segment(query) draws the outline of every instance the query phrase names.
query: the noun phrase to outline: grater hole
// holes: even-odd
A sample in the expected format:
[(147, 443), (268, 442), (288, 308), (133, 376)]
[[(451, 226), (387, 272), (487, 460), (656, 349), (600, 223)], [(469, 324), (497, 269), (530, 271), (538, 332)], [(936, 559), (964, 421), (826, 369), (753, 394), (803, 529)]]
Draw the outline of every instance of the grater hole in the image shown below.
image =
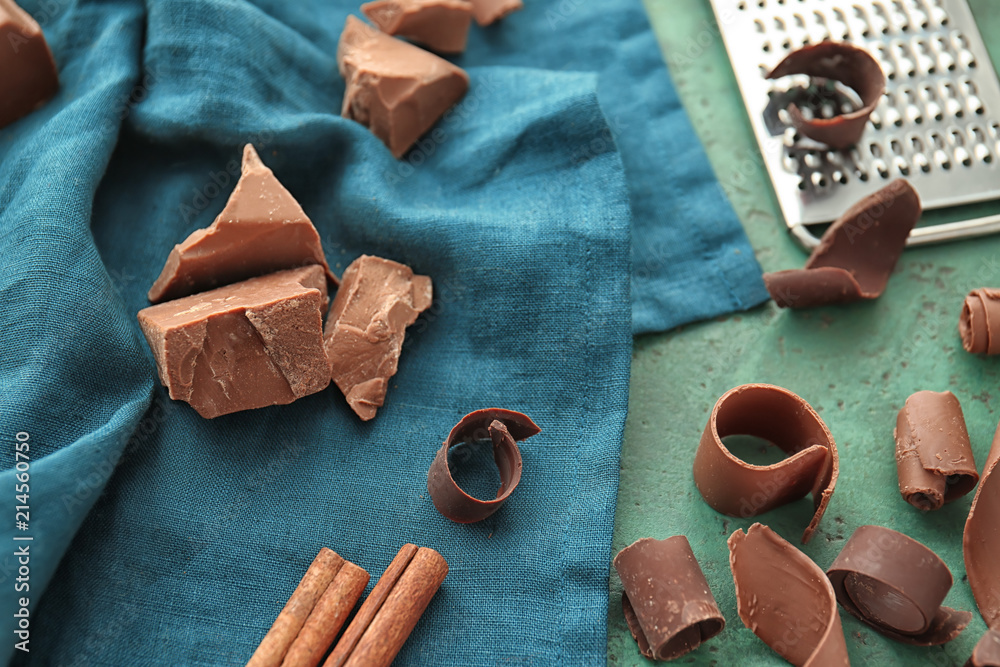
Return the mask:
[(859, 180), (863, 182), (867, 182), (869, 179), (868, 173), (863, 172), (858, 175)]
[(992, 154), (986, 153), (983, 158), (983, 162), (987, 164), (991, 164), (993, 160)]
[(985, 111), (983, 107), (979, 105), (975, 110), (976, 115), (984, 115)]
[(739, 11), (745, 11), (747, 8), (746, 2), (740, 2), (738, 3), (737, 7)]

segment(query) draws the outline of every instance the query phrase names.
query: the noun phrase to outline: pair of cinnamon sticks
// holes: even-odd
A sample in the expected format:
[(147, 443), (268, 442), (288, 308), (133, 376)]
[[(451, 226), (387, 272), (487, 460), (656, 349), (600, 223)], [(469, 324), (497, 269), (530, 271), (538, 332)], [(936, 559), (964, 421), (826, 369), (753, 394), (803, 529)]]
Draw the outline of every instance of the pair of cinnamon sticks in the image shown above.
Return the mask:
[[(324, 667), (388, 667), (400, 650), (447, 574), (449, 565), (436, 550), (407, 544), (402, 547), (368, 597), (324, 663)], [(283, 609), (249, 661), (246, 667), (317, 667), (367, 586), (369, 573), (324, 547), (316, 557)]]

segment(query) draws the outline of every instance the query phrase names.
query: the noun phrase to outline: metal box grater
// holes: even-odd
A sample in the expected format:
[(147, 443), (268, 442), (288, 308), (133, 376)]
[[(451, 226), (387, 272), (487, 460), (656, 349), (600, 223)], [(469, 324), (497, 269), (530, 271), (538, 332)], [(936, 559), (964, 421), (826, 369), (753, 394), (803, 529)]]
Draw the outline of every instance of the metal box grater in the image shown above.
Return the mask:
[[(919, 192), (925, 210), (1000, 198), (1000, 85), (966, 0), (888, 0), (857, 2), (830, 0), (711, 0), (726, 47), (760, 148), (788, 228), (806, 249), (819, 243), (807, 226), (835, 220), (853, 203), (899, 177), (906, 177)], [(798, 76), (770, 81), (763, 77), (791, 50), (827, 39), (850, 42), (871, 52), (888, 76), (886, 92), (870, 119), (860, 143), (850, 150), (836, 151), (795, 133), (785, 108), (794, 100), (806, 114), (817, 113), (827, 117), (861, 106), (855, 92), (841, 85)], [(908, 245), (939, 242), (1000, 231), (1000, 215), (920, 228), (912, 232)]]

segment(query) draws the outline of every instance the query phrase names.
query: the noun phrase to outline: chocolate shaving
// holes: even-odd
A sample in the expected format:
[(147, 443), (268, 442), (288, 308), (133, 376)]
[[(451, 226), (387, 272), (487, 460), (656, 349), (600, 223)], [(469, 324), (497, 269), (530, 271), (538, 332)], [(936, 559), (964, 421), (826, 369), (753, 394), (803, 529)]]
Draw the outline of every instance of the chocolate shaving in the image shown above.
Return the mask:
[(972, 613), (940, 606), (954, 582), (949, 569), (935, 553), (922, 544), (898, 532), (884, 527), (867, 525), (859, 527), (849, 539), (827, 572), (836, 594), (838, 602), (854, 616), (887, 637), (908, 644), (927, 646), (943, 644), (957, 637), (972, 619)]
[(964, 558), (969, 584), (979, 609), (988, 626), (1000, 631), (1000, 542), (1000, 427), (998, 427), (984, 469), (979, 487), (973, 501), (966, 523), (963, 536)]
[(804, 308), (878, 298), (885, 289), (890, 275), (903, 251), (908, 237), (921, 215), (919, 196), (905, 179), (897, 179), (884, 188), (858, 202), (828, 228), (803, 268), (763, 274), (765, 285), (779, 307)]
[[(456, 523), (472, 523), (482, 520), (496, 512), (510, 496), (519, 483), (522, 467), (521, 455), (515, 441), (521, 441), (539, 433), (540, 429), (530, 418), (519, 412), (495, 408), (475, 411), (463, 417), (450, 433), (431, 465), (428, 475), (428, 490), (435, 506), (442, 515)], [(469, 495), (460, 488), (452, 476), (448, 460), (448, 450), (459, 443), (474, 444), (487, 438), (492, 441), (494, 458), (500, 475), (501, 482), (495, 500), (480, 500)]]
[[(812, 520), (803, 533), (802, 542), (807, 543), (818, 526), (836, 485), (839, 463), (836, 445), (826, 425), (808, 403), (788, 390), (768, 384), (747, 384), (732, 389), (717, 401), (701, 438), (694, 462), (694, 480), (705, 501), (716, 510), (724, 514), (746, 518), (759, 515), (812, 493), (815, 510)], [(786, 460), (767, 466), (752, 465), (734, 456), (726, 447), (721, 439), (732, 435), (750, 435), (765, 439), (789, 455)]]
[(693, 650), (722, 631), (725, 626), (725, 621), (712, 594), (706, 579), (685, 536), (677, 536), (662, 540), (642, 538), (619, 552), (613, 560), (623, 584), (622, 607), (626, 621), (642, 655), (654, 660), (672, 660)]
[(0, 92), (0, 128), (5, 127), (40, 107), (55, 95), (59, 86), (57, 71), (53, 57), (39, 24), (25, 11), (12, 0), (0, 0)]
[(965, 663), (965, 667), (1000, 667), (1000, 631), (988, 629), (985, 634), (981, 637), (968, 661)]
[(522, 0), (471, 0), (473, 13), (477, 23), (481, 26), (486, 26), (491, 24), (504, 18), (510, 14), (523, 8), (523, 4)]
[(850, 148), (860, 140), (870, 115), (875, 109), (885, 91), (886, 77), (878, 63), (868, 52), (848, 43), (824, 41), (817, 44), (807, 45), (790, 53), (773, 69), (765, 76), (769, 80), (791, 75), (804, 74), (813, 78), (838, 81), (854, 90), (860, 97), (862, 105), (858, 110), (828, 118), (816, 117), (807, 120), (797, 105), (792, 104), (788, 109), (793, 125), (801, 134), (839, 150)]
[(796, 666), (823, 667), (849, 664), (846, 644), (832, 586), (820, 568), (807, 556), (766, 526), (756, 523), (745, 534), (739, 529), (729, 537), (730, 563), (735, 586), (738, 612), (743, 623), (784, 659)]
[(472, 4), (467, 0), (377, 0), (361, 5), (362, 12), (385, 33), (403, 37), (439, 53), (455, 54), (465, 51), (472, 14)]
[(972, 291), (965, 299), (959, 323), (959, 331), (964, 349), (970, 353), (992, 355), (1000, 353), (1000, 335), (996, 335), (1000, 324), (1000, 289), (988, 288), (980, 288)]

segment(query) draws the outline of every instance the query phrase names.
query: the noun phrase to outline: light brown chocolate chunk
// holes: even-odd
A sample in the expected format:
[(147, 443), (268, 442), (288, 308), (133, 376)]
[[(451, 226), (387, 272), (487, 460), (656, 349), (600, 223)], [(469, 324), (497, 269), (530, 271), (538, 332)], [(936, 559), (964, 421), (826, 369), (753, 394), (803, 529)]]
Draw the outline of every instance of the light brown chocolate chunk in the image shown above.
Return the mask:
[(992, 628), (1000, 629), (1000, 568), (997, 563), (1000, 552), (1000, 427), (998, 427), (965, 526), (963, 538), (963, 552), (968, 582), (980, 611), (987, 625)]
[(296, 200), (261, 161), (252, 145), (246, 144), (244, 151), (241, 178), (222, 212), (208, 228), (197, 230), (173, 248), (161, 273), (148, 293), (150, 302), (159, 303), (272, 272), (314, 264), (322, 267), (329, 282), (336, 287), (337, 280), (328, 267), (317, 230)]
[(319, 265), (270, 274), (143, 309), (138, 315), (140, 325), (154, 355), (161, 381), (173, 399), (187, 401), (202, 417), (211, 418), (243, 410), (288, 403), (323, 389), (330, 384), (330, 367), (323, 347), (322, 314), (327, 305), (326, 276)]
[(1000, 289), (988, 288), (980, 288), (972, 291), (965, 299), (959, 323), (959, 331), (964, 349), (970, 353), (992, 355), (1000, 353)]
[(348, 16), (338, 47), (337, 56), (339, 70), (346, 83), (342, 112), (343, 117), (354, 120), (369, 128), (390, 150), (396, 158), (401, 158), (417, 140), (435, 124), (442, 115), (465, 95), (469, 84), (468, 76), (464, 71), (445, 60), (416, 46), (389, 36), (353, 16)]
[(332, 380), (343, 392), (349, 405), (362, 420), (371, 420), (384, 402), (389, 380), (395, 374), (407, 327), (414, 322), (420, 313), (432, 304), (432, 287), (430, 277), (413, 274), (408, 266), (389, 260), (365, 255), (352, 262), (344, 272), (341, 285), (332, 304), (325, 329), (325, 348), (332, 367)]
[(465, 50), (472, 16), (472, 4), (467, 0), (377, 0), (361, 5), (361, 11), (386, 34), (403, 37), (434, 51), (449, 54), (461, 53)]
[(59, 84), (55, 62), (40, 26), (32, 17), (12, 0), (0, 0), (0, 128), (10, 124), (45, 104), (57, 92)]
[(473, 12), (476, 22), (481, 26), (486, 26), (504, 18), (514, 12), (523, 9), (523, 4), (522, 0), (470, 0), (473, 7)]

